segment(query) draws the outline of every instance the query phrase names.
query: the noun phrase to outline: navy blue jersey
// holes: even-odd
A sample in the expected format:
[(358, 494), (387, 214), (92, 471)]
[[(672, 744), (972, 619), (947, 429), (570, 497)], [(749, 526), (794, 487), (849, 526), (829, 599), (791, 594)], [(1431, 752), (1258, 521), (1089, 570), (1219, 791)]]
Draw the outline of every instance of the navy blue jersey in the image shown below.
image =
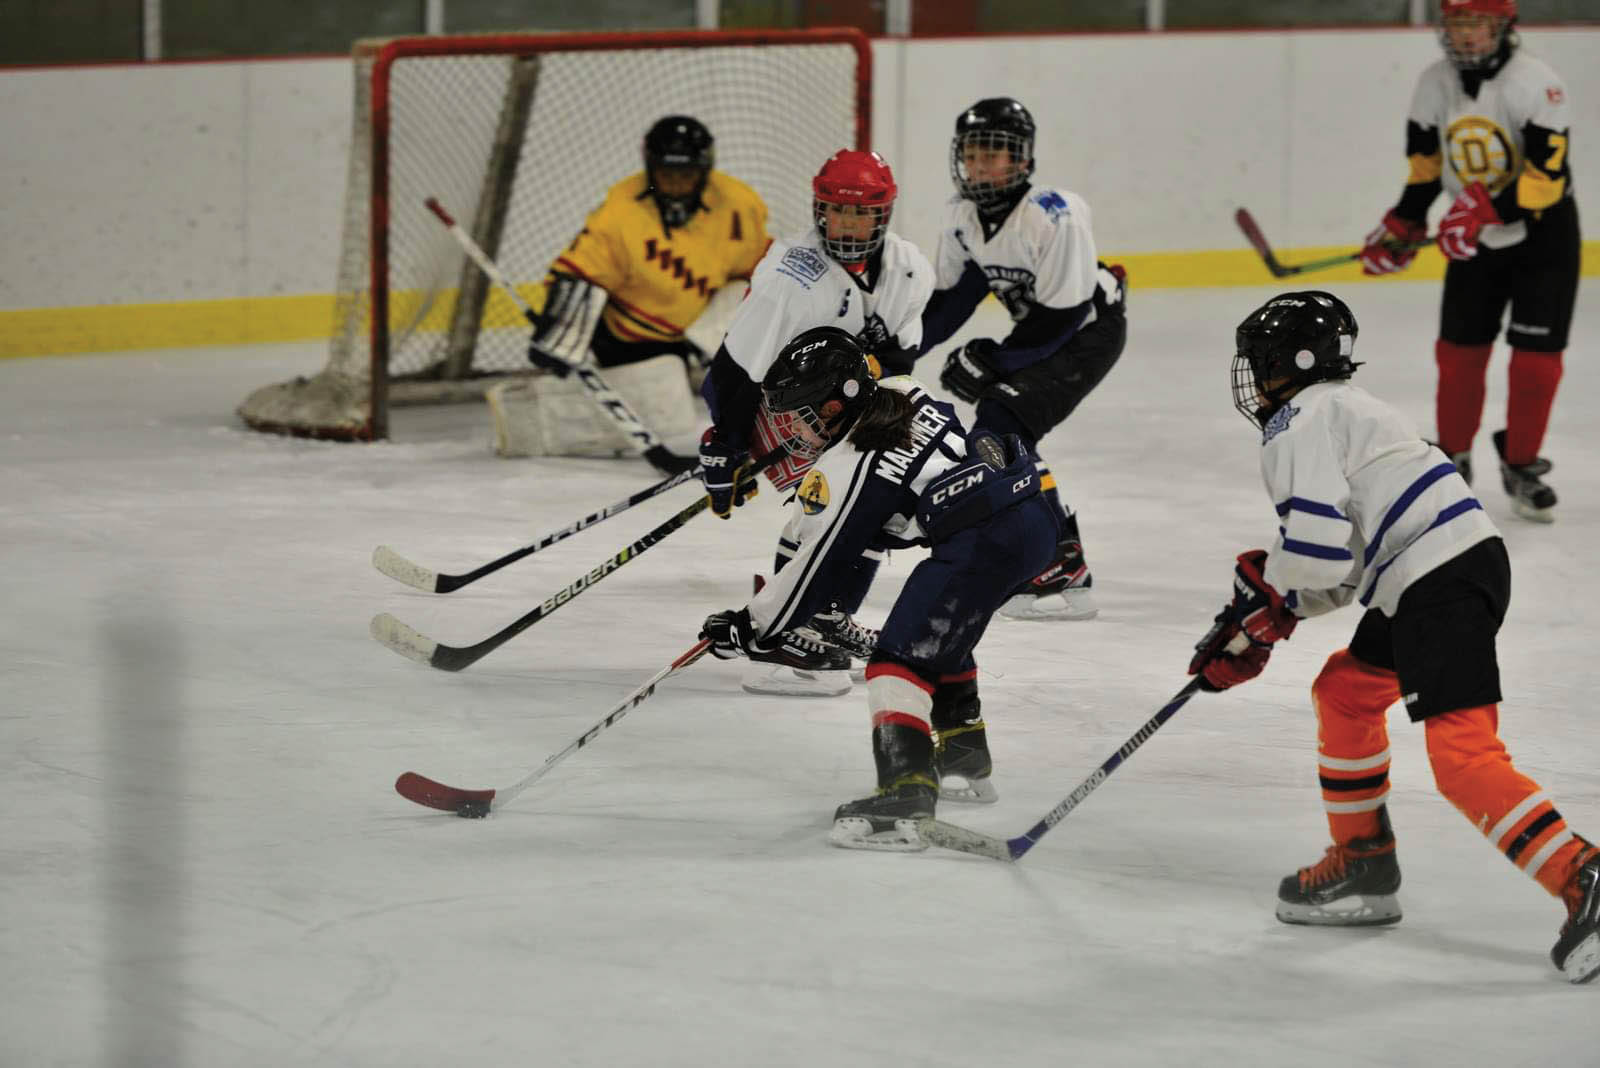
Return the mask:
[(753, 599), (748, 609), (760, 640), (806, 623), (817, 612), (826, 610), (865, 550), (927, 544), (928, 536), (917, 516), (929, 484), (969, 462), (966, 432), (951, 405), (930, 396), (909, 375), (885, 378), (879, 385), (906, 393), (916, 405), (909, 446), (901, 449), (864, 451), (847, 440), (826, 449), (797, 489), (795, 505), (802, 509), (796, 554)]

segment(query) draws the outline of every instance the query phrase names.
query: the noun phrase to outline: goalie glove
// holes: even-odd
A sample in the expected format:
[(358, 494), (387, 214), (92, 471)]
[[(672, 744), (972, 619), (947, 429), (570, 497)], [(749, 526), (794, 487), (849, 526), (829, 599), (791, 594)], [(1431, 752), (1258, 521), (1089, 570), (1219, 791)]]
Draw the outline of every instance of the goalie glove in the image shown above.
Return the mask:
[(574, 368), (590, 361), (589, 346), (607, 298), (604, 290), (585, 280), (571, 275), (555, 274), (548, 286), (544, 310), (538, 317), (528, 351), (530, 363), (561, 377), (567, 376)]
[(940, 376), (940, 383), (954, 395), (970, 403), (976, 403), (987, 388), (1002, 377), (1001, 372), (990, 360), (990, 356), (999, 346), (992, 338), (978, 338), (970, 341), (963, 347), (952, 351)]
[(1214, 692), (1226, 689), (1259, 675), (1267, 663), (1272, 645), (1289, 637), (1299, 621), (1281, 596), (1262, 576), (1267, 556), (1264, 550), (1251, 550), (1237, 557), (1233, 598), (1214, 619), (1212, 626), (1196, 646), (1187, 674), (1203, 676), (1202, 688)]

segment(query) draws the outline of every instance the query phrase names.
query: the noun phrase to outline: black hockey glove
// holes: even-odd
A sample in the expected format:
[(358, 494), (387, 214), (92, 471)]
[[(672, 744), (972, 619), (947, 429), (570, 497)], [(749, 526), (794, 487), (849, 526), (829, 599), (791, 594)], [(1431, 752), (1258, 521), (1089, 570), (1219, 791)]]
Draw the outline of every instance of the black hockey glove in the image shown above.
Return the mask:
[(718, 436), (714, 426), (703, 433), (699, 451), (701, 479), (710, 499), (710, 507), (713, 513), (723, 519), (730, 518), (731, 510), (755, 496), (759, 488), (756, 471), (747, 450), (727, 445)]
[(711, 641), (710, 651), (717, 659), (732, 659), (748, 655), (754, 639), (753, 629), (747, 609), (719, 611), (707, 617), (698, 638)]
[(978, 338), (970, 341), (962, 348), (951, 351), (940, 377), (941, 384), (954, 395), (975, 404), (987, 388), (1002, 377), (1001, 371), (990, 362), (990, 356), (998, 347), (997, 341), (987, 338)]

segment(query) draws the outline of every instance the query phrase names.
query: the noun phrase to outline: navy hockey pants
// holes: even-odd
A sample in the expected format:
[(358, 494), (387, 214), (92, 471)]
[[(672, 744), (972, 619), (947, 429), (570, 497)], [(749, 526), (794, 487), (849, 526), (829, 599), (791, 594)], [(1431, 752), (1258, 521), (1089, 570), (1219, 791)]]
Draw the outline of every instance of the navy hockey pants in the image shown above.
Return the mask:
[(901, 663), (929, 681), (971, 670), (975, 665), (972, 654), (995, 611), (1019, 588), (1053, 562), (1061, 532), (1054, 508), (1043, 494), (1036, 494), (935, 545), (929, 557), (917, 565), (906, 582), (883, 627), (874, 659)]

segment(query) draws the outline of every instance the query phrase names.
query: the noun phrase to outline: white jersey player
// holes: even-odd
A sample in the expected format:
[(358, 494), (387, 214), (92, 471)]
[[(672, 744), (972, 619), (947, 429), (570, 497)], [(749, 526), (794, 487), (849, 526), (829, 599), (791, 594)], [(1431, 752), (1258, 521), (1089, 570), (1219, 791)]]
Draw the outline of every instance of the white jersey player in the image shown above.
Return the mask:
[(1097, 614), (1075, 516), (1062, 506), (1051, 474), (1037, 458), (1037, 441), (1066, 419), (1120, 357), (1127, 336), (1121, 271), (1098, 263), (1089, 205), (1078, 195), (1055, 186), (1032, 183), (1035, 124), (1025, 106), (1006, 96), (980, 101), (959, 115), (951, 148), (951, 168), (958, 195), (952, 200), (937, 252), (937, 288), (924, 316), (924, 353), (960, 330), (986, 295), (993, 293), (1011, 315), (1014, 327), (1004, 339), (978, 338), (949, 354), (940, 382), (955, 395), (976, 405), (974, 429), (1021, 436), (1040, 465), (1048, 499), (1059, 509), (1064, 538), (1053, 564), (1018, 591), (1001, 614), (1032, 619), (1087, 619)]
[(1512, 575), (1503, 540), (1455, 466), (1395, 409), (1350, 383), (1358, 327), (1347, 305), (1326, 291), (1281, 294), (1250, 314), (1237, 329), (1232, 385), (1235, 404), (1261, 435), (1263, 478), (1281, 526), (1272, 548), (1239, 554), (1231, 599), (1199, 644), (1188, 669), (1210, 690), (1228, 689), (1261, 673), (1274, 643), (1290, 636), (1299, 620), (1356, 600), (1368, 606), (1347, 645), (1330, 656), (1310, 689), (1318, 725), (1318, 774), (1333, 843), (1322, 860), (1281, 879), (1276, 914), (1285, 923), (1337, 926), (1382, 925), (1401, 920), (1396, 835), (1386, 809), (1391, 758), (1385, 713), (1402, 702), (1411, 721), (1423, 723), (1429, 761), (1438, 790), (1511, 862), (1566, 905), (1567, 915), (1550, 958), (1574, 984), (1600, 976), (1600, 850), (1572, 830), (1547, 793), (1514, 766), (1498, 733), (1502, 697), (1495, 639), (1508, 607)]
[(1488, 362), (1510, 305), (1503, 335), (1511, 351), (1505, 429), (1492, 434), (1503, 483), (1517, 515), (1539, 522), (1553, 521), (1556, 491), (1543, 481), (1552, 464), (1539, 456), (1562, 371), (1581, 269), (1581, 233), (1572, 187), (1569, 101), (1562, 81), (1549, 65), (1519, 49), (1516, 0), (1440, 0), (1440, 37), (1446, 56), (1422, 72), (1407, 115), (1405, 143), (1409, 170), (1402, 196), (1367, 238), (1361, 256), (1365, 273), (1376, 275), (1401, 271), (1427, 241), (1428, 209), (1442, 191), (1453, 199), (1439, 225), (1436, 242), (1448, 260), (1434, 356), (1439, 373), (1436, 401), (1437, 440), (1470, 483), (1472, 477), (1471, 450), (1482, 420)]
[[(773, 243), (752, 276), (750, 292), (737, 311), (702, 388), (714, 421), (701, 444), (702, 475), (715, 513), (723, 518), (756, 491), (750, 453), (764, 455), (782, 446), (789, 455), (766, 474), (780, 492), (798, 484), (817, 456), (817, 447), (800, 439), (786, 439), (762, 404), (761, 383), (783, 346), (808, 328), (828, 326), (846, 330), (890, 372), (908, 370), (922, 341), (922, 313), (933, 288), (933, 268), (915, 246), (887, 229), (897, 190), (890, 167), (877, 153), (846, 150), (831, 156), (813, 180), (815, 227)], [(849, 685), (837, 676), (816, 677), (816, 671), (842, 667), (838, 657), (807, 660), (791, 656), (745, 682), (748, 690), (766, 693), (839, 693)], [(837, 591), (834, 607), (847, 617), (859, 607), (882, 555), (876, 550), (864, 554), (852, 579)], [(795, 553), (798, 508), (779, 538), (773, 571), (781, 569)]]

